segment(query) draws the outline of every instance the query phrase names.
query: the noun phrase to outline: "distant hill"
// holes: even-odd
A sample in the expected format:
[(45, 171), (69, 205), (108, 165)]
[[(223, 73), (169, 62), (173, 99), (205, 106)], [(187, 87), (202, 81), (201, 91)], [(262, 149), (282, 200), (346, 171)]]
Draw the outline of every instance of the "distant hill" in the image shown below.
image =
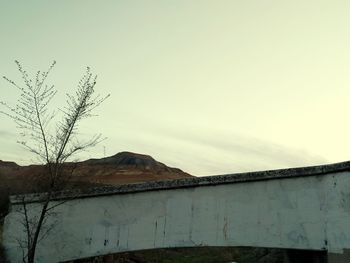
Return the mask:
[(0, 168), (12, 168), (19, 167), (19, 165), (14, 162), (12, 162), (4, 161), (0, 160)]
[(109, 184), (113, 185), (149, 181), (177, 179), (191, 177), (193, 176), (177, 168), (171, 168), (162, 163), (157, 161), (149, 155), (146, 155), (128, 152), (122, 152), (109, 157), (98, 159), (90, 159), (86, 161), (75, 163), (75, 166), (73, 174), (73, 180), (103, 184)]
[[(87, 187), (103, 185), (116, 185), (140, 182), (162, 180), (168, 180), (192, 177), (191, 175), (177, 168), (169, 167), (148, 155), (129, 152), (121, 152), (112, 156), (99, 159), (90, 159), (85, 161), (65, 164), (66, 168), (71, 171), (70, 182), (73, 187)], [(37, 188), (36, 178), (40, 177), (45, 171), (44, 166), (38, 165), (21, 166), (13, 162), (3, 161), (0, 160), (0, 217), (2, 211), (6, 205), (8, 195), (13, 194), (36, 192)]]

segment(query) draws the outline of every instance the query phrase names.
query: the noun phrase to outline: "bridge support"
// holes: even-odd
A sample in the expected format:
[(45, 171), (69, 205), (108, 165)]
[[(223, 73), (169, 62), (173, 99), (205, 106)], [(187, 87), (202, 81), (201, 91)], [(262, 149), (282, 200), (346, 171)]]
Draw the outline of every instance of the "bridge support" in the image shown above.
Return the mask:
[(286, 258), (285, 263), (349, 263), (350, 261), (350, 250), (344, 250), (344, 252), (340, 254), (336, 253), (327, 253), (327, 251), (297, 250), (288, 250), (286, 253)]
[(322, 251), (302, 250), (287, 250), (286, 252), (286, 256), (285, 263), (330, 263), (328, 260), (328, 256), (327, 251)]
[(350, 251), (349, 249), (345, 249), (342, 254), (329, 253), (328, 255), (328, 259), (327, 263), (349, 263), (350, 261)]

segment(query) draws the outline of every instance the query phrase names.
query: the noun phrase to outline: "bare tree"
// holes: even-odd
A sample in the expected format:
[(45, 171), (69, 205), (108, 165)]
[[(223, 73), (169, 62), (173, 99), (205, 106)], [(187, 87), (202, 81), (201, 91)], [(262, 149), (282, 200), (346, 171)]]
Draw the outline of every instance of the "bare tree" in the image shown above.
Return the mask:
[(18, 142), (36, 156), (45, 167), (45, 172), (41, 175), (40, 179), (41, 186), (44, 191), (38, 215), (34, 216), (29, 216), (28, 206), (26, 205), (28, 200), (23, 199), (23, 223), (25, 227), (27, 239), (19, 242), (23, 250), (23, 262), (33, 263), (35, 259), (35, 255), (37, 244), (47, 235), (51, 227), (49, 226), (44, 230), (43, 226), (47, 218), (56, 206), (50, 203), (53, 199), (55, 192), (63, 190), (68, 178), (66, 169), (64, 163), (71, 157), (77, 153), (93, 146), (101, 141), (101, 134), (94, 135), (89, 140), (83, 141), (78, 138), (77, 133), (79, 124), (82, 120), (92, 116), (92, 111), (102, 103), (109, 95), (105, 96), (95, 95), (96, 76), (91, 73), (89, 67), (79, 82), (76, 90), (74, 94), (67, 94), (65, 107), (53, 111), (49, 108), (50, 103), (57, 93), (55, 86), (46, 84), (47, 78), (54, 67), (56, 63), (54, 61), (46, 72), (38, 71), (35, 76), (31, 78), (18, 61), (15, 61), (22, 78), (23, 83), (21, 85), (14, 81), (6, 77), (3, 78), (13, 87), (19, 90), (20, 94), (16, 104), (12, 106), (8, 103), (1, 101), (3, 108), (0, 112), (15, 121), (19, 129), (22, 140)]

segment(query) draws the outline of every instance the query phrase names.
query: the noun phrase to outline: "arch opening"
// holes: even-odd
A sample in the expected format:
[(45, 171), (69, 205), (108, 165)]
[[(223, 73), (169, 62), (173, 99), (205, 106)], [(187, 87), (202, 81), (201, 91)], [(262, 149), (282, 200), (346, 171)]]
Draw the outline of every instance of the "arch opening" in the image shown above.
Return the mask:
[(131, 251), (105, 255), (98, 256), (67, 261), (60, 263), (179, 263), (199, 263), (203, 262), (210, 263), (327, 263), (327, 251), (287, 249), (275, 248), (247, 247), (192, 247), (170, 248), (151, 249), (145, 250)]

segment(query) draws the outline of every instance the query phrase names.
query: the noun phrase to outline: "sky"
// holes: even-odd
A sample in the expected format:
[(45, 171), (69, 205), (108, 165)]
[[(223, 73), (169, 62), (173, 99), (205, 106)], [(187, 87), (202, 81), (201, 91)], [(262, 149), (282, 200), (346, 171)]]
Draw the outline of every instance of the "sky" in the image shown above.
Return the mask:
[[(82, 160), (113, 155), (121, 151), (130, 151), (149, 155), (166, 164), (199, 176), (323, 164), (350, 160), (350, 103), (350, 2), (338, 0), (331, 1), (243, 0), (156, 0), (92, 1), (86, 0), (34, 1), (0, 0), (0, 74), (20, 83), (21, 78), (13, 60), (19, 60), (28, 72), (47, 69), (54, 59), (57, 63), (48, 79), (59, 91), (51, 106), (56, 107), (65, 103), (65, 93), (73, 91), (88, 65), (98, 75), (96, 91), (101, 94), (112, 94), (96, 111), (97, 116), (85, 121), (80, 127), (81, 137), (101, 133), (108, 138), (89, 151), (76, 157)], [(20, 164), (35, 163), (34, 157), (15, 142), (20, 139), (15, 123), (0, 114), (0, 159), (15, 161)], [(0, 79), (0, 100), (14, 103), (19, 94), (5, 80)]]

